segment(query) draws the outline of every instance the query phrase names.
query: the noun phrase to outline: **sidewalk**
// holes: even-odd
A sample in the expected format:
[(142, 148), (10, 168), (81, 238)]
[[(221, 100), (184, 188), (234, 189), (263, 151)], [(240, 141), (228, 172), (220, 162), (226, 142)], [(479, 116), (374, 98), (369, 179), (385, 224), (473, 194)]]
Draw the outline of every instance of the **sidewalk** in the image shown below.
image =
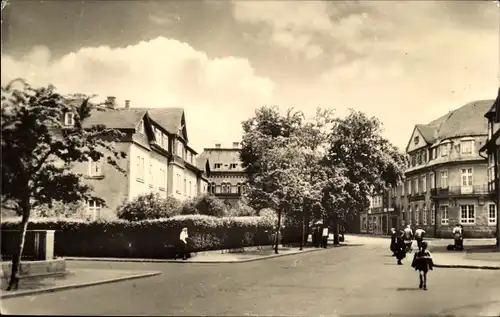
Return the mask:
[(477, 269), (500, 270), (500, 253), (496, 253), (484, 254), (482, 259), (473, 257), (471, 258), (470, 254), (463, 252), (452, 252), (448, 253), (434, 252), (433, 255), (433, 259), (436, 267), (445, 268), (456, 268)]
[(131, 271), (121, 270), (99, 269), (78, 269), (74, 268), (69, 270), (67, 275), (59, 276), (46, 277), (23, 279), (19, 282), (19, 289), (14, 291), (6, 291), (7, 283), (6, 279), (2, 279), (1, 285), (0, 298), (3, 299), (22, 296), (26, 296), (35, 294), (59, 291), (76, 288), (80, 288), (90, 286), (140, 278), (150, 277), (161, 274), (161, 272), (147, 271)]
[[(301, 250), (296, 247), (279, 247), (279, 254), (275, 254), (273, 249), (268, 246), (261, 249), (253, 248), (240, 252), (231, 252), (228, 250), (207, 251), (198, 253), (193, 253), (191, 258), (186, 260), (176, 259), (152, 259), (130, 258), (99, 258), (77, 257), (65, 257), (66, 260), (81, 261), (132, 262), (174, 263), (243, 263), (285, 256), (319, 251), (327, 249), (321, 248), (314, 248), (309, 246), (305, 247)], [(328, 245), (328, 249), (336, 248), (332, 245)]]

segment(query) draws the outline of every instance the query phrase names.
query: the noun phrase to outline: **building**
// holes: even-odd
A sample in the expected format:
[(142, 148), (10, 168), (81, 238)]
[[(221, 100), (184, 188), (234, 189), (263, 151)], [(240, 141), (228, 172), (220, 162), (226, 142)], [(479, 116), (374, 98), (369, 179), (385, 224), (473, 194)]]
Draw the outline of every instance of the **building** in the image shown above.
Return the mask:
[(415, 126), (405, 152), (409, 157), (410, 166), (405, 172), (405, 181), (404, 188), (401, 192), (405, 197), (401, 202), (402, 220), (413, 227), (421, 227), (432, 235), (443, 237), (451, 237), (451, 230), (455, 224), (463, 224), (465, 237), (491, 237), (495, 235), (496, 218), (489, 217), (492, 209), (495, 205), (488, 192), (488, 161), (479, 155), (479, 149), (486, 143), (488, 135), (488, 123), (483, 114), (494, 104), (494, 100), (482, 100), (469, 103), (425, 125), (421, 124)]
[(389, 235), (391, 228), (399, 229), (401, 220), (400, 217), (401, 196), (399, 191), (402, 190), (402, 186), (388, 189), (380, 193), (369, 198), (370, 202), (370, 206), (367, 212), (362, 214), (360, 218), (361, 225), (360, 231), (363, 233), (368, 233), (380, 235)]
[(500, 88), (499, 88), (496, 100), (489, 110), (486, 112), (485, 117), (488, 121), (488, 140), (484, 146), (480, 150), (480, 155), (486, 157), (488, 160), (488, 190), (491, 199), (495, 202), (495, 206), (490, 206), (488, 218), (491, 223), (496, 222), (496, 229), (497, 245), (500, 246), (500, 188), (499, 184), (500, 176), (500, 167), (499, 169), (500, 160)]
[(247, 178), (240, 157), (240, 142), (233, 142), (232, 147), (222, 147), (221, 144), (215, 144), (215, 147), (211, 148), (205, 148), (203, 152), (199, 155), (204, 159), (206, 159), (210, 162), (209, 193), (210, 193), (221, 199), (231, 203), (239, 200), (244, 192)]
[[(115, 150), (124, 152), (128, 155), (117, 163), (127, 173), (121, 173), (103, 159), (97, 163), (92, 161), (74, 164), (74, 169), (84, 175), (85, 181), (94, 187), (95, 195), (102, 198), (106, 201), (107, 207), (101, 206), (94, 201), (88, 201), (88, 211), (92, 218), (106, 218), (114, 215), (116, 208), (124, 201), (129, 201), (142, 194), (155, 192), (164, 197), (170, 196), (182, 200), (189, 199), (208, 192), (208, 176), (210, 172), (209, 159), (197, 157), (197, 152), (189, 145), (188, 132), (185, 114), (183, 108), (160, 108), (156, 109), (138, 108), (130, 108), (128, 100), (125, 107), (116, 108), (113, 97), (108, 97), (107, 110), (93, 110), (90, 117), (83, 122), (85, 126), (103, 125), (108, 128), (117, 129), (123, 133), (122, 141), (115, 143)], [(73, 118), (71, 113), (66, 113), (64, 119), (66, 125), (73, 125)]]

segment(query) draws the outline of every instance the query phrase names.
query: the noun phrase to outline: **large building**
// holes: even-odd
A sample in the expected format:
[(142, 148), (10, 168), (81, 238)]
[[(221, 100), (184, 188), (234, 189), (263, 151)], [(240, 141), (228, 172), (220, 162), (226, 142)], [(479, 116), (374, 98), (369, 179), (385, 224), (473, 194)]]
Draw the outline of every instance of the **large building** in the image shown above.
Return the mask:
[(497, 98), (494, 103), (485, 115), (488, 121), (488, 141), (480, 150), (480, 154), (484, 155), (485, 151), (488, 162), (488, 189), (491, 199), (495, 202), (495, 206), (490, 207), (488, 216), (489, 222), (494, 223), (496, 222), (496, 229), (497, 245), (500, 245), (500, 188), (499, 184), (500, 180), (500, 89), (499, 87)]
[[(74, 165), (74, 169), (83, 174), (86, 182), (94, 187), (94, 194), (106, 201), (107, 207), (101, 206), (94, 201), (88, 202), (88, 213), (93, 218), (106, 218), (114, 215), (116, 209), (123, 201), (129, 201), (142, 194), (155, 192), (164, 197), (170, 196), (182, 200), (195, 197), (200, 194), (208, 192), (208, 175), (211, 169), (207, 158), (197, 158), (197, 152), (189, 145), (188, 132), (184, 110), (180, 108), (160, 108), (156, 109), (138, 108), (130, 108), (128, 101), (124, 107), (116, 108), (113, 97), (109, 97), (106, 110), (94, 110), (89, 118), (84, 121), (85, 126), (103, 125), (108, 128), (117, 129), (123, 133), (123, 139), (115, 144), (115, 149), (126, 153), (126, 158), (120, 160), (117, 164), (127, 173), (121, 173), (103, 159), (98, 162), (79, 163)], [(73, 125), (72, 113), (66, 113), (64, 120), (66, 125)]]
[(488, 134), (488, 122), (484, 118), (484, 114), (493, 104), (494, 100), (483, 100), (469, 103), (425, 125), (416, 125), (407, 146), (406, 151), (409, 157), (410, 166), (405, 172), (404, 192), (407, 199), (402, 201), (401, 209), (405, 223), (417, 227), (423, 227), (428, 233), (442, 237), (449, 237), (455, 224), (463, 225), (466, 237), (493, 237), (496, 220), (489, 218), (489, 210), (495, 206), (488, 193), (488, 161), (479, 155), (479, 149), (485, 144)]
[(230, 203), (237, 201), (240, 199), (245, 189), (246, 179), (247, 181), (245, 170), (240, 159), (240, 142), (233, 142), (232, 147), (222, 147), (221, 144), (215, 144), (215, 146), (210, 148), (205, 148), (203, 152), (200, 154), (200, 158), (207, 159), (210, 163), (209, 192), (217, 197)]
[(361, 215), (361, 226), (362, 232), (378, 234), (387, 234), (391, 227), (400, 228), (405, 225), (410, 225), (414, 228), (421, 227), (430, 235), (442, 237), (450, 237), (453, 226), (457, 224), (463, 225), (466, 237), (494, 237), (497, 224), (496, 205), (488, 191), (488, 175), (490, 170), (487, 159), (479, 155), (479, 149), (486, 143), (488, 136), (488, 123), (483, 114), (488, 111), (494, 102), (493, 100), (483, 100), (469, 103), (427, 124), (416, 125), (406, 148), (406, 153), (409, 159), (409, 168), (405, 171), (404, 182), (399, 186), (371, 199), (372, 205), (367, 213)]

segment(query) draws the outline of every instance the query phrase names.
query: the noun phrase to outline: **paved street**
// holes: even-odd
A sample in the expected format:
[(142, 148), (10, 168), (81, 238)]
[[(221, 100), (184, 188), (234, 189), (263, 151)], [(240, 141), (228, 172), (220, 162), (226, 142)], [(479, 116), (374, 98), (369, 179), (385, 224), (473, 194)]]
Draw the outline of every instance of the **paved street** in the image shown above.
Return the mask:
[(436, 268), (429, 276), (429, 291), (419, 291), (416, 273), (409, 267), (408, 259), (404, 266), (396, 266), (394, 258), (388, 256), (387, 240), (363, 238), (364, 246), (350, 246), (309, 253), (247, 263), (229, 264), (212, 264), (69, 262), (70, 267), (160, 270), (162, 274), (155, 277), (27, 297), (7, 299), (2, 302), (3, 312), (16, 314), (145, 315), (275, 315), (330, 316), (360, 314), (365, 315), (386, 314), (457, 314), (491, 316), (500, 314), (500, 271), (496, 271)]

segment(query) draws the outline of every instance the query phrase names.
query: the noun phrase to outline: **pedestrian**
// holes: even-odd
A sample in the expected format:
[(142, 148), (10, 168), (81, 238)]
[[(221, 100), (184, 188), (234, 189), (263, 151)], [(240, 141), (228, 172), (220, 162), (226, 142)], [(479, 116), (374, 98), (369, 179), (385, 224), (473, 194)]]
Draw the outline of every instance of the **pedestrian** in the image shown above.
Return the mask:
[(315, 234), (316, 236), (316, 247), (318, 248), (320, 247), (322, 242), (321, 239), (322, 238), (321, 231), (321, 227), (319, 224), (316, 228)]
[(400, 233), (396, 235), (396, 240), (395, 244), (397, 263), (398, 265), (402, 265), (404, 264), (400, 261), (406, 257), (406, 245), (404, 239), (404, 233), (402, 230)]
[(453, 233), (454, 240), (454, 244), (455, 250), (459, 250), (463, 249), (460, 247), (463, 245), (461, 240), (463, 239), (462, 228), (459, 224), (455, 224), (457, 225), (453, 228), (452, 234)]
[(323, 248), (327, 248), (328, 239), (329, 233), (328, 227), (326, 226), (325, 226), (322, 231), (322, 246)]
[(406, 252), (411, 252), (412, 248), (413, 231), (412, 230), (410, 225), (407, 225), (405, 229), (404, 230), (404, 241), (406, 248)]
[(423, 240), (423, 239), (425, 232), (426, 231), (421, 228), (417, 228), (415, 231), (415, 239), (417, 243), (418, 248), (420, 251)]
[(390, 249), (393, 254), (392, 256), (396, 256), (397, 254), (397, 232), (395, 228), (391, 228), (391, 238)]
[(187, 228), (183, 228), (181, 231), (179, 238), (179, 255), (182, 255), (182, 259), (185, 260), (187, 260), (188, 254), (188, 239), (189, 237)]
[(419, 277), (420, 281), (419, 286), (420, 289), (427, 290), (427, 274), (429, 270), (433, 270), (434, 265), (431, 253), (427, 249), (427, 242), (422, 242), (421, 246), (421, 250), (415, 253), (412, 263), (412, 267), (419, 272)]

